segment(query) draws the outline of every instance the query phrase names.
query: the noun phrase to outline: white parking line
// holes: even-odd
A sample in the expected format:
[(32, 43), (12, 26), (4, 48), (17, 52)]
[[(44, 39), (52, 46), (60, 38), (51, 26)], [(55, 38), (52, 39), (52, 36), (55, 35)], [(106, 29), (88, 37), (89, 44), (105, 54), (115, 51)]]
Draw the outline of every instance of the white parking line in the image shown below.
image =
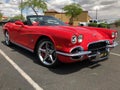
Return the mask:
[(3, 57), (4, 56), (5, 59), (18, 71), (22, 76), (22, 77), (26, 79), (28, 83), (32, 85), (32, 87), (36, 90), (43, 90), (43, 88), (42, 88), (33, 80), (32, 79), (29, 75), (24, 72), (15, 62), (11, 59), (0, 49), (0, 53)]
[(112, 53), (109, 53), (116, 56), (120, 56), (120, 54), (110, 52)]

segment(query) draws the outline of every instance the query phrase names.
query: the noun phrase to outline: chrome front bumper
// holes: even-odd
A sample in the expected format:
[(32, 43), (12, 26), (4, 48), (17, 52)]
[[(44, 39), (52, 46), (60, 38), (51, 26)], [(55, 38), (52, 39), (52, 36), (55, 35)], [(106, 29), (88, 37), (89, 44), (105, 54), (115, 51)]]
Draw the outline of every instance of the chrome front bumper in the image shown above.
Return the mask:
[(117, 46), (118, 46), (118, 42), (115, 42), (111, 45), (107, 45), (107, 48), (113, 48)]
[(57, 51), (56, 53), (61, 55), (70, 57), (81, 56), (87, 55), (93, 52), (90, 51), (84, 51), (73, 54), (69, 53), (71, 54), (67, 53), (65, 53)]
[[(82, 56), (87, 55), (89, 56), (88, 57), (92, 57), (92, 55), (90, 56), (88, 55), (91, 54), (93, 53), (90, 51), (82, 51), (74, 54), (70, 53), (66, 53), (58, 51), (56, 51), (56, 53), (64, 56), (71, 57)], [(118, 44), (119, 43), (115, 42), (111, 45), (107, 45), (106, 48), (107, 48), (110, 49), (108, 48), (113, 48), (117, 46)], [(93, 57), (94, 56), (98, 56), (99, 54), (98, 52), (97, 54), (93, 54)], [(109, 49), (108, 52), (110, 52)]]

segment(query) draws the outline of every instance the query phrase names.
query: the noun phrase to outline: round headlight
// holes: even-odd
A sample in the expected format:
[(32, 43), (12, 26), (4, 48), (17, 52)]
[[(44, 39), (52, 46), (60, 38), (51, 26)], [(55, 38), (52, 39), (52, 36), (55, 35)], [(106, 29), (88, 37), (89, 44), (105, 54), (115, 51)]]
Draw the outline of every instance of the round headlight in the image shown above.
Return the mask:
[(73, 44), (77, 43), (77, 38), (74, 34), (74, 37), (73, 35), (71, 41)]
[(112, 38), (115, 38), (115, 32), (112, 32)]
[(80, 44), (83, 40), (83, 35), (79, 35), (78, 37), (78, 41)]

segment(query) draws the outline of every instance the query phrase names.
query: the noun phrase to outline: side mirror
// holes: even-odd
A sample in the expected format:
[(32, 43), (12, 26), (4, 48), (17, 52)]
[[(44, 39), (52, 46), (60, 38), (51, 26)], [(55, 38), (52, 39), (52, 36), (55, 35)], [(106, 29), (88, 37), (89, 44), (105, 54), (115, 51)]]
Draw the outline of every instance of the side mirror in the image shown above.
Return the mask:
[(15, 24), (18, 25), (24, 26), (24, 23), (20, 21), (15, 21)]

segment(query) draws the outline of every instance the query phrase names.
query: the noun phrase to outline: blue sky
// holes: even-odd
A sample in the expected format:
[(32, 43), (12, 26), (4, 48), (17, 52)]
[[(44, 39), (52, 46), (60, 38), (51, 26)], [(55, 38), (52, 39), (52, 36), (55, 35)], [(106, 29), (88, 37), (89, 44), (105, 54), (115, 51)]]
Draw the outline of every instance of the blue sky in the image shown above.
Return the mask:
[(6, 3), (9, 3), (10, 0), (5, 0)]
[[(84, 10), (89, 11), (89, 15), (93, 18), (95, 18), (96, 12), (96, 8), (98, 12), (98, 19), (109, 19), (120, 18), (120, 13), (119, 15), (120, 9), (119, 11), (120, 7), (120, 0), (52, 0), (47, 0), (48, 9), (54, 9), (59, 12), (63, 11), (60, 9), (62, 8), (66, 5), (73, 3), (73, 2), (74, 1), (74, 3), (76, 3), (80, 4), (83, 9)], [(2, 4), (0, 4), (0, 11), (6, 16), (12, 16), (20, 14), (20, 10), (18, 8), (18, 3), (22, 0), (0, 0), (1, 3), (2, 1)], [(34, 13), (31, 9), (27, 10), (24, 10), (23, 13), (25, 15), (35, 14)], [(44, 13), (40, 12), (42, 10), (39, 10), (39, 14), (43, 14)]]

